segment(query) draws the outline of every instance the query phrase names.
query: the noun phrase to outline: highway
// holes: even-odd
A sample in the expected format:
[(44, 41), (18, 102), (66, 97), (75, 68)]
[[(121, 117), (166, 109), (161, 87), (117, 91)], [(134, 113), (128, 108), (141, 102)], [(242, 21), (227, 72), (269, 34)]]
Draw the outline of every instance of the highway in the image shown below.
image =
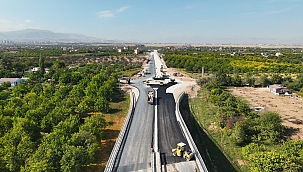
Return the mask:
[(170, 93), (166, 93), (166, 88), (167, 88), (172, 85), (171, 84), (167, 84), (164, 86), (160, 86), (158, 90), (158, 128), (159, 136), (158, 134), (159, 142), (159, 146), (161, 157), (161, 164), (170, 164), (180, 162), (185, 160), (181, 157), (176, 157), (172, 155), (172, 148), (176, 148), (177, 144), (177, 143), (182, 142), (188, 144), (182, 132), (178, 122), (176, 118), (175, 111), (175, 101), (173, 95)]
[(133, 86), (137, 87), (139, 90), (140, 95), (139, 95), (130, 128), (124, 145), (121, 151), (121, 156), (117, 164), (116, 171), (122, 172), (131, 171), (136, 171), (150, 169), (151, 167), (151, 153), (153, 133), (154, 108), (154, 106), (147, 103), (147, 95), (148, 91), (152, 89), (144, 84), (143, 85), (143, 81), (154, 76), (154, 64), (153, 60), (149, 62), (149, 68), (150, 74), (148, 74), (144, 77), (133, 81), (131, 81)]
[(153, 152), (153, 141), (154, 119), (155, 115), (154, 108), (155, 106), (147, 103), (147, 93), (154, 88), (157, 88), (157, 94), (158, 138), (158, 143), (161, 165), (176, 163), (186, 161), (181, 157), (174, 157), (171, 152), (172, 148), (176, 148), (177, 143), (182, 142), (188, 144), (181, 130), (180, 125), (176, 119), (175, 110), (176, 104), (172, 93), (166, 93), (167, 88), (173, 84), (169, 83), (162, 86), (158, 84), (152, 84), (148, 86), (142, 82), (145, 80), (150, 79), (155, 76), (155, 72), (158, 71), (155, 67), (155, 62), (158, 67), (159, 65), (159, 57), (156, 57), (157, 60), (153, 60), (149, 62), (148, 70), (151, 73), (142, 78), (131, 81), (133, 86), (137, 87), (140, 93), (137, 102), (136, 107), (134, 111), (133, 118), (130, 124), (130, 127), (123, 144), (121, 146), (119, 155), (117, 159), (115, 167), (113, 171), (123, 172), (130, 171), (151, 171), (151, 164), (153, 157), (152, 150)]

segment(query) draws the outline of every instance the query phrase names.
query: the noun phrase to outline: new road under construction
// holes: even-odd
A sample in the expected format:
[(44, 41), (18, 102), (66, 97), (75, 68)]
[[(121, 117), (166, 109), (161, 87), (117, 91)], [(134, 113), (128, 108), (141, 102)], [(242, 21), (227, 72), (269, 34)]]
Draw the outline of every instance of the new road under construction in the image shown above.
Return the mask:
[(207, 171), (207, 169), (179, 111), (179, 103), (183, 95), (182, 93), (176, 101), (172, 92), (167, 92), (168, 88), (175, 88), (178, 84), (182, 84), (169, 77), (166, 73), (166, 67), (158, 53), (155, 51), (150, 54), (150, 60), (144, 71), (151, 71), (140, 78), (132, 81), (129, 83), (138, 90), (131, 93), (131, 102), (129, 112), (107, 164), (105, 171), (149, 171), (153, 172), (168, 171)]

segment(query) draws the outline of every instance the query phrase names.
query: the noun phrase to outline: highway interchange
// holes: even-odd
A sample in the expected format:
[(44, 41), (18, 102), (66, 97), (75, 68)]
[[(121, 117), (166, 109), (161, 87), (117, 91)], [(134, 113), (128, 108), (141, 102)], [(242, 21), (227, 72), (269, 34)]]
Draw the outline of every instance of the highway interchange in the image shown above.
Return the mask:
[(160, 62), (155, 62), (154, 56), (159, 56), (155, 53), (151, 54), (152, 59), (149, 63), (147, 70), (151, 72), (139, 79), (131, 81), (131, 85), (135, 86), (139, 91), (139, 98), (138, 96), (136, 107), (134, 111), (132, 120), (130, 122), (130, 127), (120, 149), (119, 157), (118, 155), (114, 171), (124, 172), (127, 171), (151, 171), (152, 161), (154, 159), (153, 155), (154, 147), (154, 134), (155, 106), (147, 103), (147, 92), (153, 89), (157, 89), (157, 99), (156, 97), (157, 107), (158, 145), (159, 149), (161, 165), (176, 163), (186, 161), (180, 157), (174, 157), (171, 152), (172, 148), (175, 148), (177, 143), (182, 142), (188, 144), (182, 132), (179, 124), (176, 118), (175, 111), (175, 101), (173, 95), (170, 93), (166, 93), (166, 89), (173, 84), (171, 83), (165, 84), (164, 86), (160, 86), (157, 84), (146, 85), (144, 81), (155, 76), (159, 69), (155, 67)]

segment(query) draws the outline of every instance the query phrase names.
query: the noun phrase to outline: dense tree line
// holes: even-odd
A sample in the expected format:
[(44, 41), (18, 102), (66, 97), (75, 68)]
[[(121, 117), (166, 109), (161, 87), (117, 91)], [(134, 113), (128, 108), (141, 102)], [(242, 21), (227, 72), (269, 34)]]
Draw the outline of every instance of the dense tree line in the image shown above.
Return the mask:
[[(102, 65), (110, 65), (113, 63), (121, 66), (123, 65), (126, 71), (131, 66), (139, 67), (143, 62), (145, 58), (141, 57), (135, 58), (129, 56), (125, 57), (118, 56), (94, 57), (93, 56), (87, 57), (83, 56), (61, 57), (55, 57), (53, 58), (41, 56), (44, 60), (44, 64), (43, 68), (46, 69), (46, 68), (50, 69), (49, 73), (53, 73), (57, 70), (67, 65), (71, 65), (75, 66), (90, 63), (98, 64)], [(16, 78), (28, 75), (27, 71), (32, 68), (40, 66), (40, 57), (30, 58), (25, 58), (17, 57), (13, 58), (9, 57), (0, 57), (0, 78)], [(39, 75), (31, 75), (31, 77), (36, 77), (41, 78)]]
[(166, 62), (167, 66), (171, 67), (182, 68), (189, 72), (201, 72), (203, 66), (206, 72), (216, 72), (222, 70), (226, 73), (230, 74), (239, 73), (255, 73), (253, 74), (262, 73), (303, 73), (302, 57), (277, 57), (267, 58), (257, 55), (248, 55), (244, 56), (234, 55), (236, 56), (225, 55), (223, 56), (217, 53), (207, 53), (209, 54), (193, 55), (167, 54), (163, 57)]
[(58, 62), (54, 64), (48, 73), (43, 72), (44, 64), (44, 59), (40, 58), (40, 70), (30, 75), (29, 79), (25, 82), (19, 84), (11, 90), (1, 84), (0, 99), (0, 171), (79, 171), (92, 162), (93, 157), (102, 136), (102, 129), (107, 125), (102, 114), (110, 110), (109, 104), (116, 96), (120, 96), (117, 83), (118, 76), (121, 75), (122, 66), (112, 65), (102, 65), (90, 64), (68, 69), (63, 62)]

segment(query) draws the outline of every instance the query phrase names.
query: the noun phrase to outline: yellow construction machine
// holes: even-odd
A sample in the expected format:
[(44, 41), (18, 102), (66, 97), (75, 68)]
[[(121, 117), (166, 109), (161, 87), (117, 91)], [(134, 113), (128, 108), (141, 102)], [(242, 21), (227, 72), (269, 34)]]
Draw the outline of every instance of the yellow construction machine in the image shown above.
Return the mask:
[(172, 150), (173, 155), (176, 156), (180, 156), (178, 157), (184, 156), (182, 157), (188, 161), (192, 159), (194, 155), (194, 153), (190, 150), (185, 150), (186, 144), (182, 142), (181, 142), (177, 144), (177, 148), (173, 149)]

